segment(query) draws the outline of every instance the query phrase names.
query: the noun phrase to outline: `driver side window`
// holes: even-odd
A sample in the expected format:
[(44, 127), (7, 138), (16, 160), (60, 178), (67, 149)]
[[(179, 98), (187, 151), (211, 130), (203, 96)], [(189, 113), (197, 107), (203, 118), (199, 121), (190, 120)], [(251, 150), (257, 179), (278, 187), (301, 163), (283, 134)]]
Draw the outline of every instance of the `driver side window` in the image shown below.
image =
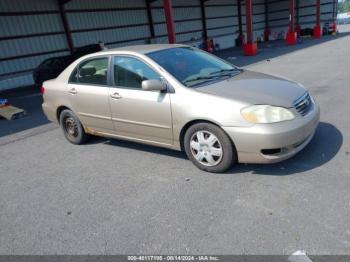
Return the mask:
[(121, 87), (141, 89), (142, 87), (142, 81), (149, 80), (159, 80), (160, 78), (159, 74), (155, 72), (152, 68), (140, 60), (132, 57), (127, 57), (119, 56), (114, 58), (114, 64), (113, 68), (114, 72), (114, 77), (115, 85)]

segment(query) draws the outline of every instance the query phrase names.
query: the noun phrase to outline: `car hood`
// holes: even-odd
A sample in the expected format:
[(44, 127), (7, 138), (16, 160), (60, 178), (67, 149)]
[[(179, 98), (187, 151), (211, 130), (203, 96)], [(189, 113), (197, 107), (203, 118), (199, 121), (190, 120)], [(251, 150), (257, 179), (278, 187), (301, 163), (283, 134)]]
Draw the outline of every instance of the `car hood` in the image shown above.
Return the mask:
[(287, 107), (287, 108), (292, 107), (294, 101), (303, 95), (307, 91), (301, 85), (295, 82), (274, 76), (246, 70), (244, 70), (239, 74), (229, 79), (205, 86), (197, 87), (196, 90), (202, 92), (251, 104), (263, 104)]

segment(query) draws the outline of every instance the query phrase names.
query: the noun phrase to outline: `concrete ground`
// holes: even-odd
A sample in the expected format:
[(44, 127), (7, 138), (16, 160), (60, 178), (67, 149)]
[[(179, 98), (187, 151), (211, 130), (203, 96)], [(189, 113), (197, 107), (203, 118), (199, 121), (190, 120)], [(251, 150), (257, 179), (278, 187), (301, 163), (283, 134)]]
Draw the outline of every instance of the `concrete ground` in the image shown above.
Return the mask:
[[(349, 115), (350, 79), (349, 63), (350, 51), (350, 34), (344, 33), (337, 37), (326, 37), (321, 41), (311, 40), (295, 47), (286, 47), (279, 42), (263, 47), (259, 56), (252, 58), (243, 58), (236, 50), (222, 51), (220, 55), (252, 70), (280, 75), (296, 80), (307, 87), (320, 104), (322, 110), (321, 123), (314, 138), (308, 147), (292, 159), (273, 165), (238, 165), (225, 174), (212, 174), (199, 171), (179, 152), (115, 140), (97, 138), (82, 146), (73, 146), (66, 141), (57, 126), (47, 123), (40, 110), (41, 97), (37, 95), (10, 97), (11, 102), (27, 109), (29, 114), (27, 118), (10, 122), (0, 119), (0, 254), (227, 254), (290, 254), (298, 250), (305, 250), (307, 254), (350, 254), (350, 119)], [(350, 27), (341, 27), (345, 32)]]

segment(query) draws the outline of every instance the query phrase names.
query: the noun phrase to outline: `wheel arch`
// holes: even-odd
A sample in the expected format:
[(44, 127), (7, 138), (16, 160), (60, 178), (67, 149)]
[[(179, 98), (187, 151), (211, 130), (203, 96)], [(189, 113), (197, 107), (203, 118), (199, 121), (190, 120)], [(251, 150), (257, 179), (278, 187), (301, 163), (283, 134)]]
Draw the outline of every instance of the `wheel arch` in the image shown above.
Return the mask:
[(192, 120), (186, 123), (181, 129), (179, 137), (180, 147), (183, 152), (184, 150), (184, 139), (186, 132), (189, 128), (195, 124), (202, 123), (206, 123), (214, 125), (221, 129), (227, 136), (231, 142), (234, 148), (235, 148), (235, 145), (231, 138), (219, 124), (213, 121), (204, 119), (194, 119), (196, 120)]
[(68, 107), (66, 106), (61, 105), (63, 106), (59, 106), (56, 111), (56, 117), (59, 124), (60, 124), (60, 117), (61, 113), (65, 110), (72, 110)]

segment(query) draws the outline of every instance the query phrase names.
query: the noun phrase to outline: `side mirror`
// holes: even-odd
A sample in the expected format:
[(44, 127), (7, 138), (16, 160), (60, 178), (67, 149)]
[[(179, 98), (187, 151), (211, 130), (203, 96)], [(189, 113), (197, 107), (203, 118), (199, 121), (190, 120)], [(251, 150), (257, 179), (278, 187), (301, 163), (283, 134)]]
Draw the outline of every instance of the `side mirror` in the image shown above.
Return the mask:
[(142, 81), (142, 89), (146, 91), (163, 91), (167, 90), (166, 84), (159, 80), (144, 80), (146, 81)]

